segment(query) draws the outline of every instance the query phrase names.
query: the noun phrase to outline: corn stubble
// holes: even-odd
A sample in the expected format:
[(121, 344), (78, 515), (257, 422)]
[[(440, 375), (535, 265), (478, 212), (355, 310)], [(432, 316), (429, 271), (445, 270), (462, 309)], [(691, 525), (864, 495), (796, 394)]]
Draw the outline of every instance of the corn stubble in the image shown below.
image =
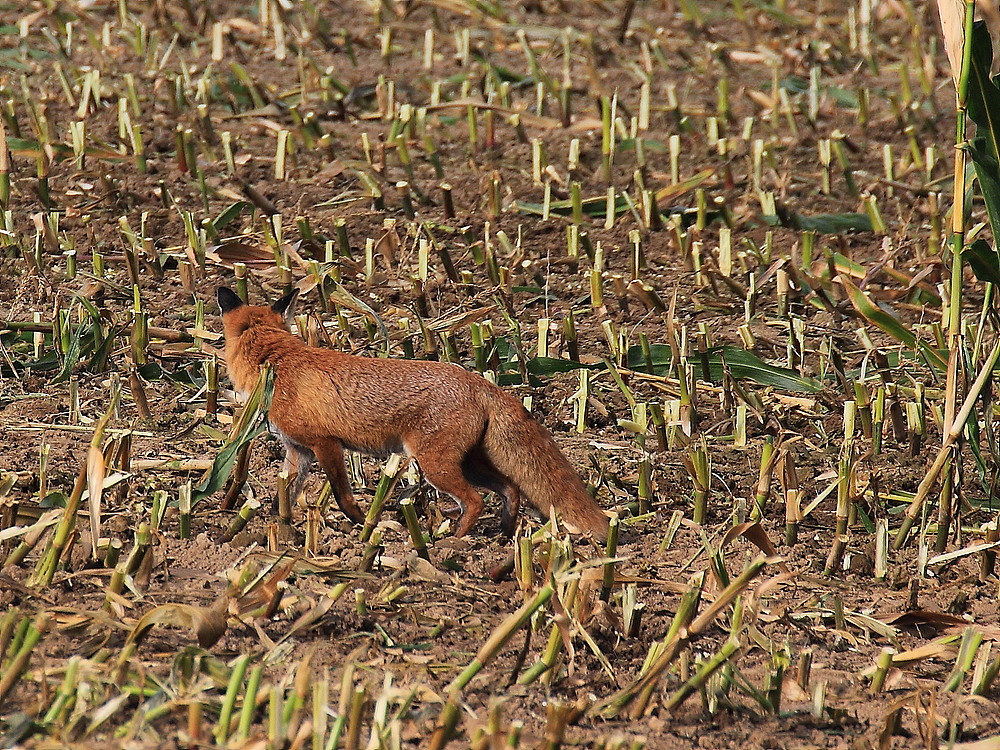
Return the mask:
[[(351, 18), (322, 4), (260, 1), (240, 13), (120, 0), (113, 5), (23, 16), (3, 31), (0, 85), (0, 274), (45, 304), (6, 304), (0, 326), (0, 378), (41, 384), (69, 405), (46, 423), (17, 420), (11, 433), (32, 439), (38, 465), (5, 466), (0, 474), (0, 557), (10, 588), (0, 620), (0, 702), (8, 741), (159, 743), (332, 748), (473, 747), (655, 747), (637, 723), (649, 717), (807, 714), (822, 729), (863, 701), (880, 707), (873, 745), (887, 749), (902, 732), (928, 747), (964, 738), (961, 717), (937, 707), (992, 694), (1000, 668), (996, 622), (933, 611), (927, 578), (959, 569), (995, 588), (1000, 518), (992, 495), (998, 466), (993, 375), (1000, 352), (994, 294), (1000, 266), (981, 229), (1000, 218), (999, 134), (984, 116), (999, 96), (983, 46), (956, 44), (956, 30), (972, 31), (972, 2), (940, 5), (957, 96), (954, 162), (949, 164), (938, 31), (930, 14), (906, 1), (875, 22), (870, 1), (819, 21), (798, 4), (581, 2), (570, 16), (555, 2), (512, 4), (467, 0), (358, 4)], [(202, 301), (220, 276), (232, 275), (240, 298), (302, 290), (319, 311), (296, 319), (297, 333), (314, 345), (463, 364), (535, 403), (528, 385), (573, 384), (555, 419), (590, 443), (595, 458), (574, 463), (615, 515), (605, 547), (567, 537), (554, 518), (523, 522), (490, 576), (513, 584), (481, 582), (445, 542), (452, 527), (406, 460), (349, 459), (352, 482), (370, 504), (358, 530), (331, 521), (329, 487), (291, 498), (294, 476), (280, 475), (271, 521), (254, 457), (262, 444), (271, 384), (266, 372), (245, 406), (229, 408), (212, 309)], [(241, 553), (205, 602), (157, 588), (166, 544), (189, 544), (199, 536)], [(869, 610), (846, 589), (872, 577), (886, 589), (910, 586), (902, 611)], [(420, 611), (441, 591), (481, 608), (474, 622)], [(343, 530), (355, 555), (327, 556), (324, 545)], [(60, 595), (90, 585), (87, 605), (61, 606)], [(37, 396), (0, 382), (0, 404)], [(185, 417), (163, 431), (164, 397)], [(165, 312), (160, 289), (184, 299)], [(327, 639), (351, 643), (330, 657)], [(827, 693), (847, 678), (849, 695)], [(807, 41), (808, 57), (784, 42)]]

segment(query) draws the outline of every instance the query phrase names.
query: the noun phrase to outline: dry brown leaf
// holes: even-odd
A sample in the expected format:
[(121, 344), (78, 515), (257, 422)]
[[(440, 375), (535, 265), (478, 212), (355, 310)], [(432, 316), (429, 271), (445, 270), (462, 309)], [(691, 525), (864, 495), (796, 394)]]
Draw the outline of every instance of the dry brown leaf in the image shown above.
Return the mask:
[(964, 44), (964, 32), (965, 2), (961, 0), (937, 0), (938, 13), (940, 18), (945, 49), (951, 65), (953, 80), (957, 83), (961, 68)]
[(782, 682), (782, 698), (784, 701), (805, 702), (812, 700), (811, 694), (804, 690), (792, 675), (785, 675)]
[(318, 183), (331, 181), (348, 169), (348, 165), (338, 159), (334, 159), (315, 174), (314, 180)]
[(374, 248), (384, 259), (389, 269), (394, 268), (398, 251), (401, 245), (400, 239), (394, 226), (391, 226), (376, 242)]
[(927, 565), (935, 565), (995, 548), (1000, 547), (1000, 542), (993, 542), (973, 545), (957, 550), (937, 555), (927, 561)]
[(226, 266), (231, 266), (237, 262), (243, 263), (249, 267), (263, 268), (275, 266), (274, 254), (271, 250), (241, 242), (230, 242), (210, 248), (206, 254)]
[(277, 607), (281, 594), (281, 583), (287, 578), (294, 568), (296, 560), (291, 558), (284, 566), (273, 570), (273, 574), (260, 576), (255, 584), (241, 596), (233, 602), (231, 608), (234, 614), (243, 615), (262, 608), (267, 608), (261, 616), (270, 616)]
[(49, 610), (56, 628), (61, 632), (75, 636), (79, 636), (88, 631), (98, 630), (112, 632), (116, 630), (128, 630), (127, 626), (103, 610), (87, 610), (65, 607), (54, 607)]
[(743, 65), (759, 65), (773, 62), (776, 58), (775, 54), (769, 50), (765, 51), (733, 50), (727, 54), (731, 62)]
[[(778, 552), (759, 522), (746, 522), (729, 528), (719, 547), (724, 548), (738, 536), (742, 536), (756, 546), (770, 558), (779, 558)], [(779, 559), (777, 565), (785, 574), (790, 572), (788, 565)]]
[(435, 583), (451, 583), (451, 579), (449, 575), (436, 568), (429, 562), (414, 554), (406, 560), (407, 569), (410, 575), (417, 580), (425, 581)]
[(127, 642), (140, 643), (154, 625), (167, 625), (192, 631), (196, 636), (201, 647), (210, 648), (220, 639), (227, 629), (225, 606), (227, 599), (223, 598), (211, 607), (202, 607), (184, 604), (168, 604), (157, 607), (147, 613), (138, 621), (129, 635)]
[(958, 639), (954, 637), (949, 637), (945, 639), (939, 639), (910, 650), (893, 655), (892, 663), (897, 666), (907, 665), (933, 658), (952, 659), (959, 652), (955, 644)]
[(772, 577), (762, 582), (757, 588), (755, 592), (755, 596), (760, 599), (768, 597), (775, 591), (786, 583), (798, 578), (798, 573), (787, 570)]
[(0, 499), (4, 498), (8, 495), (15, 485), (17, 480), (17, 474), (13, 472), (0, 472)]
[(106, 467), (103, 453), (97, 445), (91, 445), (88, 450), (87, 467), (87, 487), (89, 495), (88, 505), (90, 525), (92, 540), (91, 544), (92, 558), (96, 560), (98, 556), (98, 542), (100, 538), (101, 518), (101, 505)]
[(936, 631), (941, 631), (947, 628), (957, 626), (965, 627), (970, 624), (966, 619), (946, 613), (922, 610), (912, 610), (910, 611), (879, 617), (882, 622), (901, 628), (918, 628), (922, 626), (929, 627)]
[(471, 323), (478, 322), (489, 316), (493, 309), (492, 305), (465, 311), (441, 316), (427, 323), (428, 329), (437, 332), (444, 332), (449, 333), (459, 329), (467, 327)]
[(248, 20), (237, 17), (226, 19), (225, 23), (228, 30), (237, 31), (253, 39), (258, 39), (261, 35), (263, 27)]
[[(350, 580), (362, 578), (372, 578), (369, 574), (343, 568), (339, 558), (333, 557), (321, 557), (309, 558), (297, 557), (292, 560), (293, 566), (292, 571), (299, 575), (312, 575), (329, 576), (339, 580)], [(283, 558), (287, 559), (287, 554), (264, 551), (258, 551), (247, 556), (247, 561), (252, 561), (267, 565), (274, 565)]]
[[(690, 588), (685, 584), (659, 579), (631, 575), (624, 573), (616, 572), (614, 581), (616, 585), (631, 584), (651, 585), (675, 593), (684, 593)], [(603, 579), (603, 568), (599, 567), (585, 568), (580, 573), (580, 581), (585, 582), (600, 583)]]
[(223, 338), (223, 334), (203, 329), (195, 328), (191, 328), (185, 329), (185, 332), (194, 337), (205, 339), (209, 341), (218, 341)]
[(53, 508), (42, 514), (37, 521), (29, 526), (12, 526), (0, 531), (0, 542), (19, 537), (25, 535), (26, 541), (33, 544), (41, 534), (51, 526), (55, 525), (61, 518), (63, 514), (63, 508)]
[(330, 610), (336, 600), (329, 596), (323, 596), (310, 610), (300, 615), (281, 638), (282, 642), (309, 628), (322, 619)]
[(763, 109), (770, 110), (774, 108), (777, 104), (776, 99), (767, 95), (760, 91), (750, 89), (746, 91), (746, 96)]
[(700, 172), (678, 183), (667, 186), (657, 191), (656, 196), (657, 201), (660, 202), (672, 199), (691, 191), (700, 186), (715, 174), (714, 170), (710, 169), (705, 169)]
[(955, 750), (1000, 750), (1000, 735), (966, 743), (960, 743), (953, 746)]

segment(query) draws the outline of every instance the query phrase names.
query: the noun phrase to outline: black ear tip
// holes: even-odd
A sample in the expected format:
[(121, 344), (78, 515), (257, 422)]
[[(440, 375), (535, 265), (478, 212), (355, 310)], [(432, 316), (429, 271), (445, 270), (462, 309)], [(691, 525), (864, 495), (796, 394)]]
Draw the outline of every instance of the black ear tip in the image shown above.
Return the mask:
[(219, 287), (217, 293), (217, 298), (221, 311), (225, 313), (237, 308), (244, 304), (238, 295), (230, 289), (226, 287)]
[(298, 289), (293, 289), (293, 291), (283, 296), (272, 305), (271, 310), (280, 315), (285, 313), (298, 297), (299, 291)]

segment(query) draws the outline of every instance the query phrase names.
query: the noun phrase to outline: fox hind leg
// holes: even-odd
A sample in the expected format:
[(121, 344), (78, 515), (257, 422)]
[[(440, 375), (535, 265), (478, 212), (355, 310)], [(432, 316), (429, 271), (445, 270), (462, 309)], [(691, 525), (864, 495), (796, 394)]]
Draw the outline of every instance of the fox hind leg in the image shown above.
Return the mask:
[(481, 496), (468, 481), (463, 470), (461, 457), (451, 452), (439, 451), (440, 445), (430, 449), (425, 449), (419, 452), (407, 451), (417, 461), (426, 480), (440, 492), (450, 496), (461, 506), (461, 514), (454, 533), (455, 537), (461, 537), (469, 531), (483, 511), (484, 504)]
[(315, 458), (313, 451), (290, 440), (284, 439), (285, 453), (284, 468), (291, 480), (289, 487), (289, 496), (292, 503), (296, 502), (301, 495), (311, 471), (312, 464)]
[(462, 461), (462, 471), (466, 480), (475, 487), (481, 487), (497, 494), (503, 498), (501, 513), (501, 533), (508, 537), (512, 536), (516, 528), (517, 519), (521, 503), (520, 489), (511, 479), (498, 470), (480, 448), (473, 448)]
[(331, 486), (335, 500), (342, 511), (354, 522), (359, 524), (364, 522), (364, 515), (354, 498), (350, 485), (345, 462), (343, 447), (340, 441), (331, 438), (313, 445), (312, 450), (326, 474)]

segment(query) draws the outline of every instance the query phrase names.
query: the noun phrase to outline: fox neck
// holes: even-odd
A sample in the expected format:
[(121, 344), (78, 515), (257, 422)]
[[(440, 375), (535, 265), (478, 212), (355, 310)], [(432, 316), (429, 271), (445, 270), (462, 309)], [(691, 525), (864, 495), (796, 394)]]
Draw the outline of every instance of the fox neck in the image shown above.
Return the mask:
[(268, 326), (252, 326), (239, 333), (231, 336), (227, 331), (225, 357), (231, 380), (241, 399), (245, 400), (256, 384), (260, 370), (260, 366), (266, 362), (276, 367), (283, 357), (306, 346), (303, 342), (286, 330)]

